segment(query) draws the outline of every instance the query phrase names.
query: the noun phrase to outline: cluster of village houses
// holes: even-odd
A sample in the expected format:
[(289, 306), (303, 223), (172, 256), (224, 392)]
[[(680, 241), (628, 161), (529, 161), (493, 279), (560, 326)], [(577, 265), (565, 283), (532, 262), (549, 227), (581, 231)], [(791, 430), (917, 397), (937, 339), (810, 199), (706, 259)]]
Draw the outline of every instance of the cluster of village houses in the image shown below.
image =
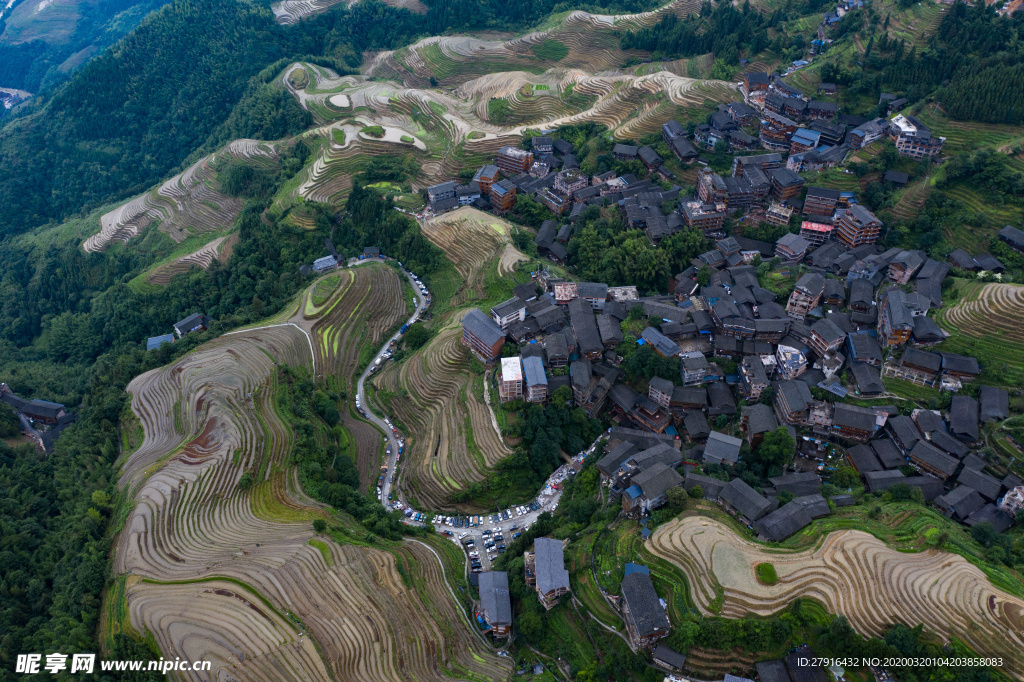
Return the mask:
[[(726, 105), (692, 133), (674, 120), (663, 125), (662, 138), (681, 162), (696, 160), (699, 148), (726, 143), (733, 151), (763, 147), (768, 153), (736, 157), (729, 177), (701, 167), (695, 197), (680, 197), (678, 188), (666, 191), (649, 179), (605, 173), (587, 179), (567, 142), (543, 136), (532, 138), (530, 151), (507, 147), (466, 186), (444, 183), (427, 190), (435, 213), (469, 203), (501, 213), (510, 209), (518, 192), (529, 192), (560, 218), (543, 223), (535, 240), (540, 254), (563, 262), (575, 219), (587, 205), (616, 205), (628, 227), (644, 230), (653, 244), (683, 227), (700, 229), (715, 245), (675, 277), (664, 295), (641, 296), (635, 287), (565, 280), (543, 270), (490, 311), (472, 310), (463, 318), (463, 343), (485, 363), (496, 366), (500, 399), (544, 403), (561, 385), (571, 388), (574, 403), (592, 417), (602, 415), (615, 424), (597, 468), (626, 513), (643, 517), (665, 503), (671, 487), (697, 487), (768, 541), (781, 541), (837, 508), (855, 503), (849, 494), (824, 499), (816, 467), (777, 476), (759, 491), (739, 478), (727, 481), (701, 473), (703, 465), (738, 463), (744, 444), (755, 450), (768, 432), (786, 427), (804, 455), (821, 459), (827, 442), (838, 443), (870, 492), (879, 493), (899, 483), (918, 489), (936, 509), (970, 526), (986, 521), (999, 531), (1009, 528), (1024, 503), (1024, 480), (979, 456), (982, 424), (1008, 418), (1008, 393), (1002, 389), (981, 385), (977, 400), (962, 389), (981, 374), (975, 358), (930, 349), (948, 336), (927, 313), (942, 306), (942, 282), (952, 268), (1001, 272), (1004, 266), (990, 253), (953, 252), (948, 263), (936, 261), (922, 251), (879, 247), (883, 223), (849, 192), (808, 185), (799, 173), (841, 164), (851, 152), (887, 137), (902, 155), (918, 159), (939, 157), (943, 141), (912, 115), (868, 120), (839, 115), (834, 103), (809, 99), (772, 74), (744, 74), (745, 101)], [(668, 632), (668, 621), (643, 567), (628, 573), (617, 601), (635, 646), (650, 646)], [(651, 377), (643, 393), (625, 382), (619, 346), (624, 343), (623, 322), (638, 305), (648, 323), (634, 343), (649, 345), (660, 357), (680, 357), (679, 376)], [(883, 375), (954, 392), (948, 412), (919, 409), (902, 416), (895, 407), (864, 402), (887, 396)], [(724, 234), (725, 216), (741, 210), (766, 223), (787, 226), (799, 216), (800, 232), (785, 234), (773, 244)], [(761, 285), (754, 262), (778, 257), (782, 270), (801, 274), (785, 300)], [(650, 174), (672, 179), (654, 148), (617, 144), (615, 158), (640, 161)], [(1024, 253), (1024, 232), (1008, 226), (998, 236), (1010, 247)], [(882, 95), (892, 115), (907, 103), (893, 96)], [(738, 438), (711, 424), (738, 421)], [(886, 173), (885, 182), (906, 184), (906, 174)], [(757, 139), (741, 130), (759, 119)], [(698, 272), (710, 272), (707, 285), (698, 284)], [(676, 207), (667, 214), (662, 207), (672, 199)], [(682, 658), (659, 645), (664, 656)], [(851, 392), (861, 404), (845, 401)], [(517, 344), (513, 356), (503, 346)]]
[[(740, 456), (742, 439), (712, 430), (709, 423), (721, 415), (738, 416), (740, 433), (752, 449), (767, 433), (785, 425), (798, 443), (836, 441), (848, 447), (847, 456), (873, 493), (901, 482), (921, 489), (925, 499), (951, 516), (970, 525), (985, 521), (1002, 530), (1010, 525), (1024, 495), (1023, 482), (1010, 472), (998, 478), (976, 451), (984, 422), (1008, 417), (1008, 394), (1002, 389), (982, 385), (976, 399), (959, 391), (981, 373), (976, 358), (928, 349), (947, 336), (926, 313), (941, 305), (941, 283), (951, 268), (917, 251), (877, 248), (877, 220), (856, 204), (841, 215), (836, 237), (815, 246), (799, 235), (785, 235), (775, 246), (775, 253), (807, 268), (785, 302), (760, 285), (750, 258), (761, 251), (745, 251), (734, 238), (724, 238), (675, 278), (671, 294), (641, 297), (635, 287), (568, 281), (540, 271), (536, 280), (516, 287), (514, 296), (488, 311), (472, 310), (463, 319), (463, 341), (483, 362), (500, 364), (498, 383), (500, 399), (544, 402), (559, 386), (570, 386), (575, 403), (593, 417), (603, 414), (633, 435), (611, 441), (599, 466), (626, 511), (644, 514), (664, 503), (668, 487), (701, 485), (708, 497), (719, 500), (769, 540), (782, 540), (828, 510), (827, 502), (815, 493), (822, 482), (814, 472), (788, 474), (772, 480), (772, 489), (759, 493), (739, 479), (726, 483), (702, 476), (688, 465), (685, 481), (676, 470), (685, 462), (734, 464)], [(661, 357), (680, 357), (679, 376), (651, 378), (644, 394), (624, 383), (618, 347), (624, 342), (622, 323), (637, 305), (649, 323), (635, 343), (647, 344)], [(866, 407), (842, 401), (851, 390), (861, 399), (884, 397), (883, 374), (955, 392), (946, 414), (923, 409), (901, 416), (892, 405)], [(827, 190), (810, 189), (815, 211), (837, 210)], [(708, 285), (699, 286), (696, 275), (705, 265), (711, 271)], [(1007, 227), (1001, 234), (1010, 245), (1024, 236)], [(784, 490), (798, 498), (780, 507), (776, 495)], [(501, 357), (507, 341), (519, 345), (515, 356)], [(921, 473), (907, 477), (900, 469), (910, 463)], [(830, 399), (817, 400), (810, 389), (821, 388)], [(727, 376), (721, 367), (734, 361), (736, 372)], [(771, 387), (771, 405), (758, 403)]]
[[(726, 481), (701, 473), (703, 465), (738, 463), (744, 443), (755, 449), (767, 433), (784, 426), (807, 457), (820, 459), (827, 440), (844, 446), (847, 460), (862, 476), (867, 489), (878, 494), (899, 482), (918, 489), (935, 508), (968, 525), (987, 521), (997, 530), (1007, 529), (1024, 503), (1024, 482), (1013, 473), (999, 472), (978, 454), (983, 423), (1008, 417), (1008, 393), (1003, 389), (981, 385), (977, 399), (962, 393), (964, 382), (975, 382), (981, 371), (975, 358), (928, 349), (947, 337), (926, 313), (941, 305), (941, 283), (951, 268), (919, 251), (877, 248), (877, 221), (856, 203), (844, 211), (835, 192), (810, 187), (803, 207), (824, 217), (839, 215), (837, 233), (813, 243), (798, 235), (785, 235), (770, 252), (743, 248), (734, 237), (722, 239), (675, 278), (670, 294), (641, 297), (635, 287), (569, 281), (544, 272), (514, 289), (514, 296), (486, 312), (472, 308), (463, 319), (463, 342), (481, 361), (496, 367), (499, 399), (544, 403), (562, 385), (571, 388), (574, 403), (592, 417), (605, 416), (615, 424), (596, 468), (627, 514), (643, 517), (664, 504), (671, 487), (697, 487), (768, 541), (782, 541), (835, 508), (855, 504), (850, 494), (823, 497), (816, 467), (771, 478), (760, 491), (739, 478)], [(634, 646), (653, 647), (670, 627), (649, 579), (640, 567), (625, 577), (620, 596), (611, 598), (622, 614)], [(647, 323), (635, 344), (647, 345), (661, 357), (680, 357), (679, 376), (652, 377), (640, 394), (624, 381), (620, 346), (626, 342), (622, 324), (638, 305)], [(901, 416), (894, 405), (862, 406), (842, 401), (852, 391), (858, 398), (884, 398), (883, 373), (955, 393), (947, 413), (923, 409)], [(774, 254), (806, 269), (785, 301), (760, 285), (751, 258)], [(526, 562), (546, 606), (569, 585), (547, 577), (561, 574), (561, 553), (549, 566), (546, 551), (539, 548)], [(999, 234), (1007, 244), (1024, 252), (1024, 233), (1008, 227)], [(738, 422), (740, 438), (711, 428), (720, 415)], [(659, 644), (654, 653), (679, 663), (682, 657)], [(706, 265), (711, 274), (707, 286), (697, 284), (697, 272)], [(501, 578), (481, 577), (482, 594)], [(816, 399), (811, 388), (821, 389), (829, 399)], [(509, 356), (505, 344), (516, 344), (516, 353)], [(770, 388), (770, 404), (759, 402)], [(735, 362), (735, 373), (722, 371)]]
[[(785, 83), (778, 74), (747, 73), (741, 78), (744, 100), (721, 105), (708, 122), (691, 130), (674, 120), (662, 125), (662, 140), (681, 163), (698, 162), (701, 149), (726, 144), (733, 153), (761, 148), (769, 153), (735, 157), (730, 176), (722, 176), (705, 167), (700, 170), (696, 196), (680, 196), (678, 185), (666, 191), (656, 181), (675, 181), (654, 147), (616, 144), (611, 151), (616, 160), (640, 162), (649, 177), (606, 172), (588, 177), (583, 173), (571, 143), (544, 135), (532, 137), (529, 150), (507, 146), (500, 149), (493, 162), (480, 168), (469, 183), (444, 182), (427, 188), (428, 209), (435, 214), (468, 205), (502, 214), (512, 209), (521, 193), (533, 197), (565, 222), (545, 225), (537, 241), (539, 250), (556, 262), (563, 262), (576, 218), (590, 205), (617, 206), (629, 228), (643, 229), (653, 244), (684, 228), (701, 229), (707, 237), (721, 237), (726, 216), (741, 210), (762, 221), (785, 226), (795, 210), (800, 211), (804, 181), (798, 173), (842, 165), (851, 153), (885, 138), (893, 142), (899, 154), (918, 160), (939, 158), (945, 141), (914, 116), (897, 113), (908, 101), (884, 93), (880, 99), (893, 117), (870, 119), (840, 113), (835, 102), (813, 99)], [(844, 235), (839, 220), (846, 211), (855, 212), (850, 222), (871, 218), (868, 211), (857, 207), (853, 193), (825, 190), (825, 201), (805, 210), (801, 235), (813, 243)], [(865, 231), (858, 226), (846, 228), (849, 247), (872, 243), (881, 224), (876, 221)], [(908, 181), (906, 173), (886, 172), (884, 181), (900, 187)], [(824, 82), (818, 91), (832, 95), (836, 86)], [(675, 206), (666, 212), (667, 201)]]

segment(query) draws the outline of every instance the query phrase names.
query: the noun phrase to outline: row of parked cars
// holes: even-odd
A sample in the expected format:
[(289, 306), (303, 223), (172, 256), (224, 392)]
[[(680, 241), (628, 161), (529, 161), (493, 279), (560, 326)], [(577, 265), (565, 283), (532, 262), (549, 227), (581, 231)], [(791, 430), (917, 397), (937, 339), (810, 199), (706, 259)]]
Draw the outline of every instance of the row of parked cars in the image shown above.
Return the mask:
[(505, 510), (489, 516), (487, 520), (491, 523), (496, 523), (527, 514), (533, 511), (539, 510), (541, 506), (539, 501), (536, 500), (526, 505), (519, 506)]

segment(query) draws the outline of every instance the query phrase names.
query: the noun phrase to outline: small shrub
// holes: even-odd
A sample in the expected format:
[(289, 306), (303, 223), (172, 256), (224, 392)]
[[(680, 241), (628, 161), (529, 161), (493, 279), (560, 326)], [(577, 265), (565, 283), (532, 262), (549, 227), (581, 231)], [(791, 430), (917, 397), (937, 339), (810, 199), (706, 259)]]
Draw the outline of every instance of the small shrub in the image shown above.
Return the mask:
[(399, 138), (401, 142), (407, 144), (413, 144), (415, 140), (414, 139), (413, 137), (407, 135), (403, 135)]
[(313, 528), (316, 533), (321, 534), (325, 532), (327, 527), (326, 522), (322, 519), (315, 519), (313, 522)]
[(377, 125), (363, 127), (361, 132), (366, 135), (379, 139), (384, 137), (385, 134), (384, 127)]
[(774, 585), (779, 581), (776, 570), (772, 563), (760, 563), (755, 566), (755, 571), (757, 578), (762, 584), (769, 585)]
[(558, 61), (565, 58), (569, 52), (569, 48), (561, 42), (551, 39), (546, 39), (541, 43), (530, 46), (532, 51), (538, 58), (549, 61)]

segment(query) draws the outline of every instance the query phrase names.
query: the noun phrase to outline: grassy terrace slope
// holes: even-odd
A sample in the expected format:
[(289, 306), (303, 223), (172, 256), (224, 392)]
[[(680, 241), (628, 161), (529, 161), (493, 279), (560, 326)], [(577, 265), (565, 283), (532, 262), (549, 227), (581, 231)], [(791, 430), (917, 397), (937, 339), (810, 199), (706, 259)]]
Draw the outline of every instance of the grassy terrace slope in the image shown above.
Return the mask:
[(124, 204), (100, 218), (101, 230), (84, 241), (83, 248), (89, 252), (106, 250), (114, 241), (127, 242), (152, 223), (158, 223), (158, 229), (180, 244), (194, 234), (220, 231), (230, 227), (241, 210), (244, 201), (221, 194), (215, 175), (218, 155), (236, 159), (254, 165), (277, 164), (277, 149), (272, 145), (251, 140), (235, 140), (218, 153), (205, 157), (158, 187)]
[(410, 439), (408, 452), (403, 459), (402, 477), (409, 493), (422, 505), (432, 509), (443, 509), (451, 506), (447, 500), (450, 494), (484, 478), (487, 468), (511, 452), (493, 427), (487, 405), (478, 394), (483, 375), (472, 371), (471, 353), (461, 344), (461, 327), (454, 324), (436, 335), (429, 344), (398, 366), (392, 366), (376, 380), (377, 395), (381, 402), (386, 402), (391, 415), (406, 428)]
[(1024, 286), (995, 283), (986, 284), (967, 280), (956, 280), (955, 290), (961, 297), (957, 304), (941, 309), (935, 316), (941, 326), (953, 334), (940, 348), (954, 352), (962, 352), (978, 357), (987, 368), (992, 379), (1015, 387), (1024, 369), (1024, 361), (1020, 349), (1024, 339)]
[(527, 258), (509, 242), (513, 226), (502, 220), (467, 207), (435, 218), (424, 224), (423, 233), (446, 254), (456, 270), (451, 277), (434, 283), (433, 328), (437, 330), (430, 342), (399, 365), (390, 364), (373, 381), (377, 399), (411, 438), (402, 466), (403, 485), (417, 502), (431, 509), (449, 508), (448, 495), (472, 482), (482, 480), (490, 466), (512, 452), (499, 435), (483, 395), (484, 383), (483, 368), (462, 344), (460, 321), (468, 305), (486, 308), (509, 295), (515, 263)]
[[(1024, 674), (1024, 631), (1024, 601), (993, 586), (985, 574), (961, 556), (931, 549), (916, 553), (899, 552), (872, 535), (855, 529), (832, 532), (813, 548), (796, 551), (774, 549), (740, 538), (732, 528), (706, 516), (690, 515), (659, 526), (646, 547), (657, 556), (681, 567), (690, 585), (691, 596), (703, 613), (711, 613), (710, 604), (721, 594), (721, 616), (738, 617), (751, 613), (766, 615), (782, 610), (796, 597), (812, 597), (824, 603), (829, 612), (845, 615), (860, 634), (879, 635), (892, 623), (924, 624), (926, 629), (962, 640), (982, 655), (1004, 656), (1007, 672), (1017, 676)], [(756, 579), (755, 565), (766, 562), (773, 564), (779, 579), (775, 585), (767, 585)]]
[[(164, 656), (213, 661), (211, 678), (257, 680), (503, 679), (508, 667), (468, 631), (462, 606), (453, 599), (434, 551), (419, 543), (362, 545), (361, 534), (340, 545), (324, 537), (314, 539), (309, 520), (329, 516), (329, 511), (303, 494), (287, 461), (293, 448), (290, 427), (273, 408), (277, 363), (308, 366), (315, 357), (316, 372), (349, 373), (354, 363), (352, 349), (365, 332), (368, 343), (406, 310), (401, 304), (366, 317), (356, 312), (375, 301), (402, 302), (388, 291), (399, 280), (384, 267), (342, 272), (333, 294), (318, 307), (312, 300), (313, 286), (271, 326), (243, 330), (211, 341), (173, 364), (141, 375), (129, 385), (133, 409), (145, 434), (141, 445), (123, 461), (120, 483), (130, 508), (117, 542), (115, 562), (118, 589), (111, 591), (107, 629), (152, 637)], [(243, 493), (238, 482), (245, 471), (255, 474), (256, 483)]]

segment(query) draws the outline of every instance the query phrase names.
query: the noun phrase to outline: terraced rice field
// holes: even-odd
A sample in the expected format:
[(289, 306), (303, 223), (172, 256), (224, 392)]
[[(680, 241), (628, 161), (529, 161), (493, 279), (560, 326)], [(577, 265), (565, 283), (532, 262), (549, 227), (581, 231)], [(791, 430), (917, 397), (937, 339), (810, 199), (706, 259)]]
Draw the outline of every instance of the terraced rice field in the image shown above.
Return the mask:
[(483, 298), (485, 294), (484, 287), (484, 270), (488, 263), (494, 259), (498, 260), (498, 275), (512, 273), (517, 262), (528, 260), (526, 256), (516, 249), (510, 242), (511, 233), (516, 228), (506, 221), (473, 208), (464, 207), (428, 220), (423, 226), (423, 232), (434, 244), (443, 250), (455, 267), (463, 284), (450, 302), (452, 306), (462, 305), (470, 298)]
[(931, 189), (930, 178), (926, 177), (909, 185), (904, 190), (898, 201), (892, 210), (893, 214), (900, 220), (910, 220), (917, 216), (926, 202)]
[[(734, 84), (692, 77), (678, 64), (671, 63), (630, 70), (617, 70), (629, 55), (619, 50), (616, 29), (653, 23), (664, 11), (683, 15), (700, 8), (694, 0), (678, 0), (654, 13), (614, 17), (573, 12), (548, 31), (539, 31), (507, 41), (491, 41), (465, 36), (427, 37), (408, 47), (377, 54), (364, 68), (364, 76), (342, 76), (312, 64), (292, 63), (282, 74), (281, 82), (322, 127), (304, 134), (317, 150), (313, 161), (289, 188), (290, 197), (335, 204), (342, 202), (351, 187), (352, 177), (376, 154), (414, 154), (422, 171), (411, 182), (413, 191), (441, 181), (488, 159), (504, 144), (518, 144), (524, 129), (594, 121), (606, 126), (620, 139), (657, 131), (664, 120), (681, 108), (702, 108), (705, 102), (724, 102), (738, 98)], [(567, 55), (556, 63), (539, 58), (533, 48), (552, 40), (568, 49)], [(489, 103), (496, 99), (506, 100), (510, 114), (501, 124), (489, 119)], [(359, 133), (369, 125), (381, 125), (389, 133), (382, 141)], [(430, 87), (433, 78), (445, 88)]]
[(890, 38), (903, 39), (910, 45), (917, 46), (919, 50), (926, 46), (928, 40), (936, 31), (943, 17), (948, 10), (948, 5), (936, 2), (924, 2), (918, 3), (904, 10), (897, 6), (895, 2), (886, 2), (879, 8), (883, 14), (889, 14), (891, 18), (887, 32)]
[[(724, 597), (720, 615), (737, 618), (749, 613), (767, 615), (784, 609), (795, 597), (812, 597), (822, 602), (830, 612), (844, 615), (861, 635), (878, 636), (893, 623), (922, 624), (929, 630), (964, 641), (982, 656), (1003, 656), (1008, 675), (1024, 675), (1024, 633), (1021, 628), (1024, 601), (994, 587), (982, 571), (962, 557), (937, 550), (909, 553), (895, 551), (870, 534), (854, 530), (832, 532), (815, 548), (792, 552), (772, 550), (739, 537), (733, 530), (716, 520), (701, 516), (688, 516), (660, 526), (646, 546), (652, 553), (681, 567), (688, 579), (694, 601), (705, 615), (719, 590)], [(766, 560), (775, 566), (780, 581), (771, 587), (758, 582), (753, 568)]]
[[(399, 277), (392, 268), (370, 265), (339, 271), (340, 282), (329, 299), (319, 307), (315, 305), (312, 288), (304, 295), (301, 307), (303, 319), (294, 321), (311, 335), (316, 355), (316, 366), (319, 375), (330, 374), (339, 377), (345, 386), (354, 389), (361, 351), (366, 346), (379, 347), (389, 332), (408, 315)], [(360, 475), (361, 489), (367, 490), (377, 478), (379, 465), (378, 458), (383, 439), (379, 431), (367, 422), (353, 417), (343, 409), (343, 423), (354, 439), (357, 453), (356, 465)]]
[[(119, 630), (151, 635), (165, 657), (212, 661), (213, 673), (181, 679), (308, 680), (506, 679), (509, 665), (489, 651), (483, 641), (466, 630), (468, 622), (444, 578), (434, 551), (419, 543), (370, 547), (335, 543), (323, 536), (315, 547), (310, 520), (327, 516), (327, 510), (303, 494), (288, 463), (292, 445), (290, 429), (273, 408), (276, 363), (309, 366), (315, 354), (317, 370), (343, 371), (352, 365), (351, 355), (334, 350), (333, 339), (347, 342), (362, 333), (360, 327), (386, 327), (382, 309), (369, 316), (373, 299), (396, 300), (387, 291), (397, 276), (389, 269), (369, 267), (345, 273), (335, 295), (316, 311), (309, 307), (310, 288), (277, 324), (221, 336), (168, 366), (139, 375), (127, 388), (145, 436), (140, 446), (123, 460), (119, 485), (134, 503), (116, 543), (115, 576), (129, 576), (111, 598), (124, 601), (106, 612), (125, 615), (113, 626)], [(245, 492), (238, 485), (245, 471), (255, 472), (256, 483)], [(400, 561), (417, 587), (411, 590), (397, 567)], [(345, 324), (356, 329), (331, 334), (336, 324)]]
[[(271, 8), (277, 22), (283, 25), (295, 24), (304, 19), (327, 10), (339, 4), (345, 0), (281, 0), (272, 4)], [(412, 13), (423, 14), (428, 10), (419, 0), (384, 0), (384, 4), (400, 8), (409, 9)], [(353, 4), (358, 0), (353, 0), (348, 4)]]
[(387, 410), (406, 430), (409, 440), (402, 467), (403, 484), (415, 497), (418, 503), (432, 509), (458, 509), (447, 500), (450, 494), (484, 478), (488, 468), (511, 452), (497, 432), (487, 405), (479, 398), (473, 384), (481, 380), (480, 375), (472, 373), (471, 353), (461, 344), (461, 313), (427, 345), (398, 366), (391, 365), (373, 380), (380, 400), (387, 403)]
[[(999, 205), (981, 191), (966, 185), (958, 184), (943, 190), (946, 195), (957, 200), (962, 205), (976, 215), (983, 215), (1000, 227), (1007, 224), (1016, 225), (1020, 224), (1022, 219), (1022, 211), (1020, 207), (1012, 204)], [(952, 242), (958, 242), (955, 246), (970, 249), (975, 249), (979, 238), (987, 238), (993, 236), (997, 228), (991, 227), (985, 230), (980, 230), (978, 235), (961, 235), (958, 229), (948, 231), (947, 237)]]
[(1024, 342), (1024, 286), (998, 283), (981, 283), (958, 280), (957, 286), (963, 287), (963, 296), (957, 304), (940, 310), (936, 315), (936, 320), (941, 326), (954, 334), (954, 338), (962, 341), (983, 364), (1004, 364), (1013, 371), (1013, 376), (1005, 376), (1005, 381), (1012, 383), (1024, 369), (1024, 358), (1019, 350)]
[(948, 118), (942, 111), (932, 107), (928, 107), (919, 113), (918, 118), (932, 129), (933, 133), (946, 138), (943, 148), (944, 156), (975, 151), (981, 147), (1006, 150), (1024, 142), (1024, 126), (1017, 126), (960, 121)]
[(229, 258), (233, 247), (238, 241), (240, 235), (236, 233), (231, 235), (217, 238), (209, 242), (196, 251), (178, 258), (167, 264), (160, 266), (147, 274), (146, 279), (150, 284), (167, 285), (173, 277), (188, 271), (194, 266), (206, 270), (215, 259), (223, 263)]
[(218, 153), (205, 157), (158, 187), (128, 202), (100, 218), (101, 230), (84, 241), (83, 248), (88, 252), (103, 251), (115, 241), (127, 242), (152, 223), (158, 223), (158, 229), (180, 244), (192, 234), (221, 231), (231, 226), (243, 206), (242, 200), (222, 194), (218, 189), (215, 170), (218, 155), (256, 165), (265, 164), (276, 164), (278, 151), (274, 145), (253, 140), (235, 140), (227, 145)]

